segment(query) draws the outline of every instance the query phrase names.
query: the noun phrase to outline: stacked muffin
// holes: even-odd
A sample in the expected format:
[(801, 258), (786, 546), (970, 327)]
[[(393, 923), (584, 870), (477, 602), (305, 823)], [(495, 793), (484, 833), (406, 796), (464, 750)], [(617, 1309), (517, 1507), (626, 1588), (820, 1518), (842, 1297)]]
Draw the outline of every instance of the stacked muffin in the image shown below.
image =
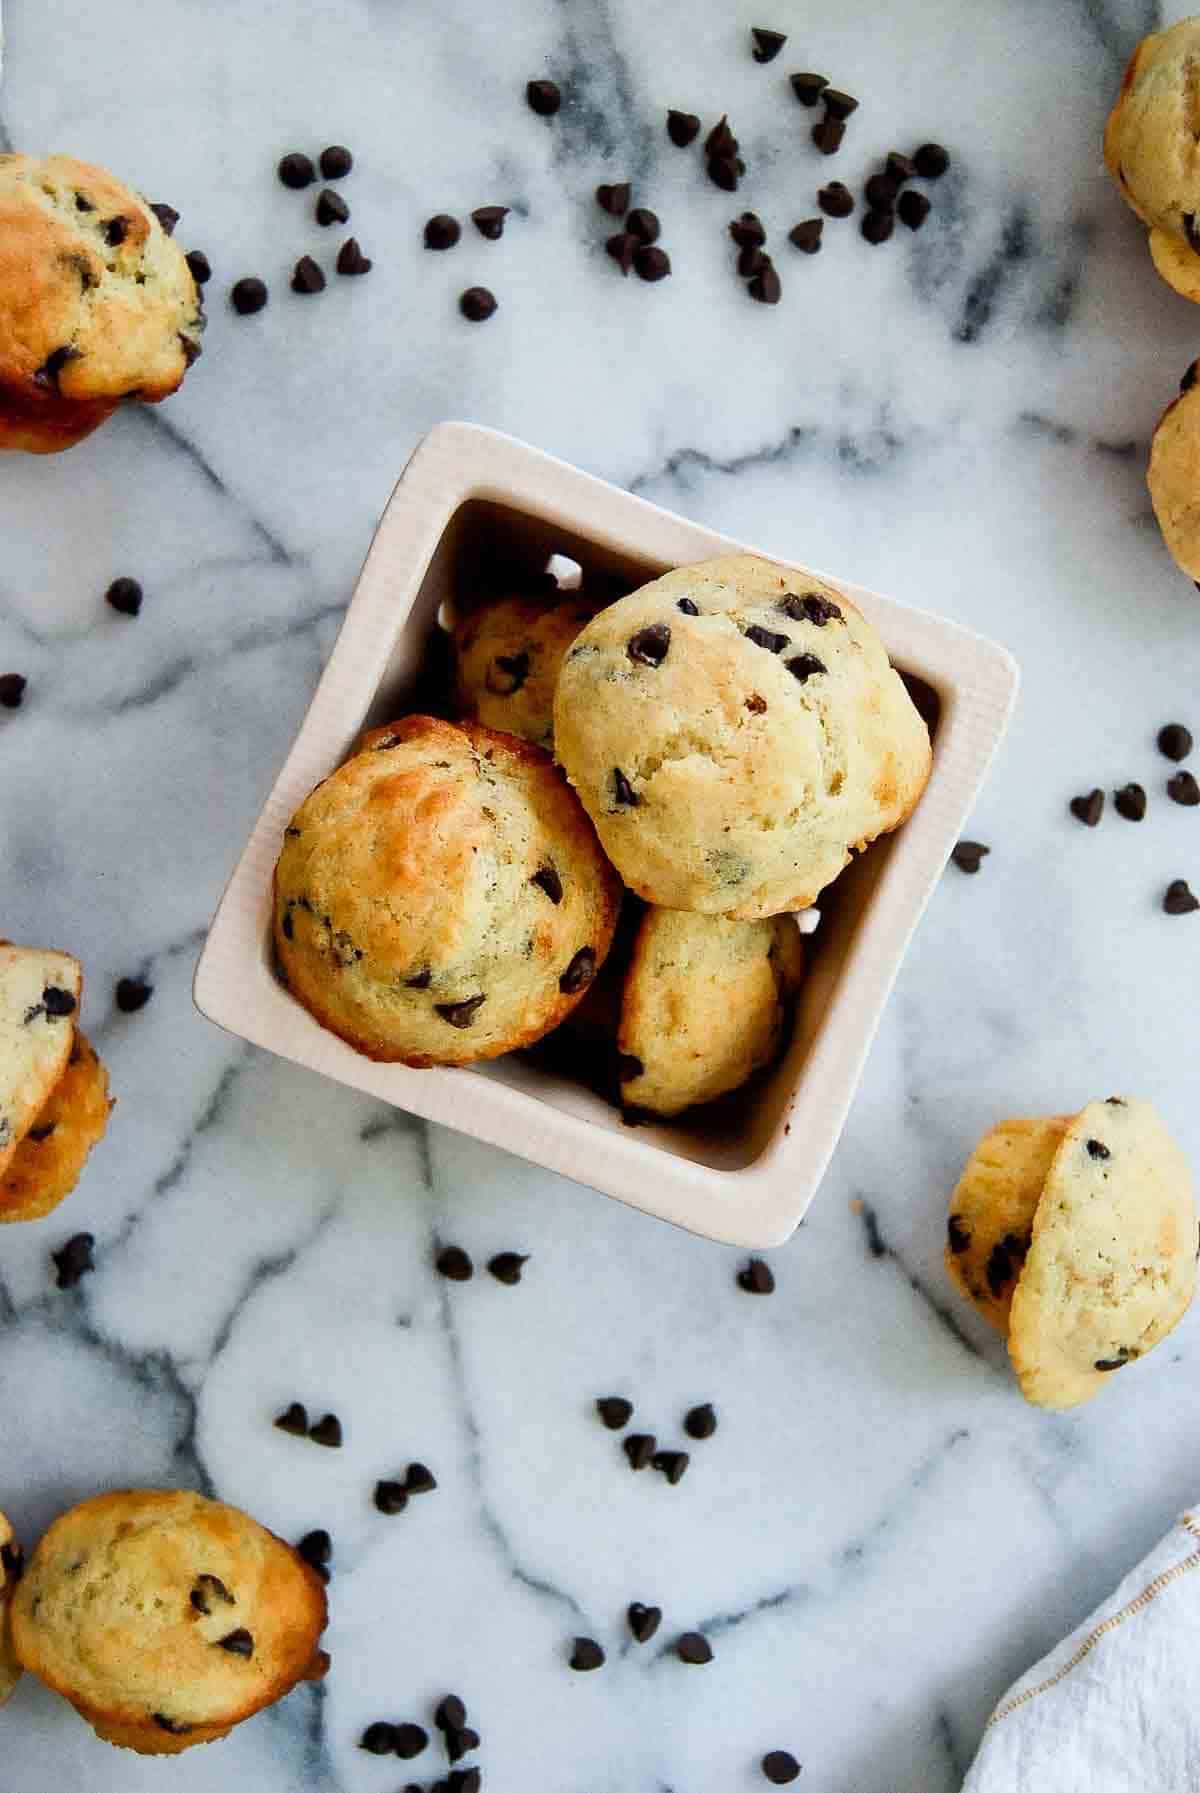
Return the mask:
[(288, 825), (275, 876), (274, 935), (281, 977), (318, 1020), (370, 1057), (418, 1066), (466, 1064), (535, 1043), (583, 1005), (610, 949), (624, 888), (646, 904), (622, 978), (612, 1046), (626, 1104), (669, 1116), (736, 1089), (778, 1056), (803, 962), (794, 920), (869, 842), (901, 824), (920, 798), (932, 763), (928, 732), (875, 632), (839, 590), (747, 554), (677, 570), (600, 609), (585, 593), (512, 594), (471, 608), (457, 630), (456, 721), (415, 716), (366, 736), (359, 751), (311, 794)]

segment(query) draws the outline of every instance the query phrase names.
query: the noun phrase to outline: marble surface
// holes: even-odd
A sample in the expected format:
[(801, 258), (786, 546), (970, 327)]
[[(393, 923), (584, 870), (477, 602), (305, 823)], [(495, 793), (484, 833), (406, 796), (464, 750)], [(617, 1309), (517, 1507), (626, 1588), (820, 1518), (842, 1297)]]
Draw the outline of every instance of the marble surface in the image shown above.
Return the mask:
[[(51, 461), (8, 457), (0, 475), (0, 668), (29, 676), (25, 707), (0, 721), (0, 923), (7, 934), (77, 950), (89, 972), (84, 1019), (110, 1065), (119, 1107), (79, 1191), (55, 1218), (0, 1237), (0, 1502), (31, 1538), (59, 1507), (107, 1484), (187, 1484), (239, 1501), (289, 1537), (324, 1524), (335, 1536), (330, 1681), (170, 1767), (109, 1752), (55, 1697), (26, 1682), (0, 1720), (4, 1793), (253, 1787), (263, 1793), (386, 1793), (446, 1770), (376, 1761), (354, 1747), (368, 1719), (421, 1715), (452, 1686), (484, 1733), (485, 1785), (544, 1793), (715, 1793), (756, 1785), (764, 1749), (793, 1749), (811, 1793), (939, 1793), (957, 1787), (992, 1704), (1015, 1675), (1088, 1611), (1196, 1492), (1198, 1321), (1077, 1415), (1051, 1418), (1021, 1404), (995, 1339), (952, 1296), (939, 1264), (946, 1195), (976, 1134), (1003, 1113), (1057, 1110), (1126, 1087), (1154, 1097), (1199, 1163), (1194, 1002), (1200, 923), (1158, 912), (1166, 881), (1200, 874), (1200, 821), (1165, 801), (1153, 732), (1173, 716), (1200, 728), (1198, 598), (1161, 549), (1142, 479), (1149, 431), (1196, 347), (1196, 313), (1154, 281), (1138, 227), (1103, 175), (1099, 131), (1126, 54), (1158, 9), (1114, 0), (908, 0), (817, 9), (671, 0), (388, 0), (9, 4), (0, 121), (8, 144), (99, 160), (184, 213), (179, 235), (213, 260), (208, 348), (182, 394)], [(189, 977), (214, 902), (307, 703), (378, 514), (418, 435), (448, 414), (500, 426), (692, 516), (996, 634), (1023, 662), (1023, 706), (971, 830), (994, 848), (978, 878), (949, 871), (911, 951), (826, 1185), (762, 1301), (738, 1293), (736, 1257), (237, 1045), (192, 1012)], [(924, 233), (872, 251), (847, 223), (811, 261), (782, 242), (824, 178), (860, 179), (880, 152), (934, 135), (956, 156)], [(360, 158), (344, 190), (373, 273), (303, 300), (285, 288), (292, 260), (331, 245), (271, 171), (280, 152), (334, 140)], [(647, 1429), (677, 1439), (685, 1408), (711, 1398), (722, 1422), (679, 1487), (629, 1472), (589, 1405), (611, 1391), (630, 1394)], [(604, 255), (594, 183), (627, 176), (661, 215), (676, 274), (658, 288), (621, 281)], [(751, 170), (734, 207), (662, 133), (666, 105), (731, 115)], [(732, 278), (723, 223), (746, 203), (780, 233), (783, 304), (752, 306)], [(785, 81), (792, 67), (818, 67), (864, 99), (836, 161), (817, 158)], [(434, 1240), (532, 1253), (523, 1286), (441, 1284), (428, 1267)], [(424, 254), (422, 219), (492, 201), (514, 208), (504, 240)], [(1085, 831), (1065, 816), (1073, 792), (1134, 778), (1152, 793), (1148, 820)], [(341, 1413), (346, 1448), (326, 1453), (273, 1431), (270, 1416), (292, 1397)], [(390, 1521), (372, 1510), (371, 1485), (413, 1457), (436, 1468), (440, 1490)], [(52, 1288), (46, 1254), (76, 1228), (96, 1233), (98, 1269), (75, 1294)], [(645, 1650), (624, 1642), (620, 1614), (634, 1598), (664, 1607), (663, 1633)], [(544, 71), (573, 97), (550, 126), (522, 106), (524, 80)], [(455, 295), (477, 281), (495, 287), (501, 310), (481, 329), (458, 320)], [(224, 295), (245, 272), (272, 282), (268, 311), (237, 320)], [(746, 27), (776, 22), (792, 39), (770, 69), (745, 54)], [(109, 614), (100, 594), (126, 572), (148, 593), (136, 623)], [(715, 1663), (686, 1669), (665, 1647), (696, 1624), (713, 1638)], [(609, 1647), (605, 1670), (576, 1677), (563, 1664), (577, 1631)], [(122, 1017), (111, 990), (128, 973), (155, 983), (150, 1007)]]

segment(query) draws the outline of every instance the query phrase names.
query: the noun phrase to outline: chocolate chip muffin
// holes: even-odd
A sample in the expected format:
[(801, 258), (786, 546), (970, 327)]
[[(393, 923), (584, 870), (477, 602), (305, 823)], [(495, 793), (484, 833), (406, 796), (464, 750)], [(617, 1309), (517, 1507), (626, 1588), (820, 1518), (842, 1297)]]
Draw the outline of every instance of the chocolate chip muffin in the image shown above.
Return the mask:
[(0, 1180), (8, 1174), (16, 1153), (68, 1067), (76, 1036), (75, 1022), (82, 988), (82, 970), (77, 960), (63, 953), (20, 947), (0, 941)]
[(172, 1754), (225, 1736), (234, 1725), (283, 1697), (301, 1680), (321, 1679), (329, 1665), (318, 1643), (327, 1618), (325, 1591), (314, 1570), (289, 1546), (238, 1509), (188, 1492), (143, 1490), (110, 1492), (90, 1499), (57, 1518), (35, 1549), (13, 1600), (12, 1635), (19, 1663), (67, 1699), (105, 1741), (149, 1755)]
[(103, 1137), (113, 1103), (109, 1097), (107, 1072), (84, 1034), (77, 1030), (66, 1068), (14, 1154), (6, 1172), (0, 1175), (0, 1223), (32, 1220), (42, 1217), (58, 1206), (74, 1190), (91, 1149)]
[(275, 876), (274, 932), (279, 968), (291, 992), (326, 1026), (368, 1057), (416, 1066), (466, 1064), (530, 1044), (557, 1025), (584, 995), (609, 950), (621, 892), (584, 811), (547, 755), (530, 743), (480, 726), (415, 716), (368, 734), (361, 751), (314, 790), (287, 828)]
[(1195, 152), (1200, 133), (1200, 95), (1195, 72), (1200, 60), (1200, 19), (1189, 18), (1162, 32), (1147, 35), (1134, 49), (1106, 127), (1104, 141), (1105, 162), (1126, 202), (1150, 228), (1150, 249), (1157, 270), (1175, 289), (1194, 301), (1200, 301), (1200, 160)]
[(954, 1280), (1007, 1335), (1009, 1353), (1024, 1396), (1035, 1404), (1059, 1410), (1090, 1400), (1114, 1373), (1149, 1352), (1180, 1321), (1192, 1298), (1196, 1277), (1197, 1218), (1189, 1166), (1153, 1107), (1131, 1098), (1091, 1103), (1072, 1118), (1007, 1123), (981, 1141), (952, 1201), (946, 1253)]
[(183, 254), (148, 203), (103, 170), (61, 155), (44, 158), (0, 154), (0, 447), (47, 454), (73, 445), (103, 423), (123, 399), (157, 402), (176, 390), (199, 353), (204, 320), (199, 292)]
[(553, 747), (553, 696), (563, 655), (597, 609), (578, 592), (566, 595), (555, 593), (543, 600), (533, 596), (509, 596), (469, 611), (455, 628), (457, 714), (520, 737), (546, 748)]
[(0, 1511), (0, 1707), (9, 1699), (22, 1672), (16, 1657), (11, 1638), (10, 1615), (12, 1600), (22, 1568), (22, 1554), (16, 1540), (10, 1523), (4, 1513)]
[(928, 732), (874, 630), (840, 591), (820, 580), (746, 554), (677, 569), (608, 607), (585, 627), (563, 661), (555, 701), (555, 751), (626, 885), (656, 906), (752, 920), (810, 905), (861, 847), (904, 822), (921, 795), (932, 763)]
[[(1152, 505), (1166, 546), (1179, 567), (1193, 580), (1200, 580), (1200, 391), (1197, 387), (1200, 364), (1194, 362), (1184, 375), (1179, 396), (1170, 404), (1157, 425), (1152, 441), (1147, 476)], [(1200, 257), (1195, 258), (1200, 273)]]
[(748, 921), (650, 907), (641, 922), (624, 988), (618, 1039), (622, 1099), (627, 1105), (670, 1117), (735, 1089), (775, 1060), (784, 1040), (791, 1004), (803, 972), (803, 952), (799, 932), (791, 916)]

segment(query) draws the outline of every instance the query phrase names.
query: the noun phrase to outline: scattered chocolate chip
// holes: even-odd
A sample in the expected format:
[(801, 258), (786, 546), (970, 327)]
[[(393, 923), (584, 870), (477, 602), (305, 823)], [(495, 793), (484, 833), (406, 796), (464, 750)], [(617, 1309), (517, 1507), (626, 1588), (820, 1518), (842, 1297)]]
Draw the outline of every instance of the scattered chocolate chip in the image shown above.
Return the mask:
[(623, 1440), (622, 1447), (633, 1470), (640, 1471), (649, 1466), (653, 1459), (656, 1451), (657, 1441), (653, 1435), (639, 1434), (631, 1434)]
[(896, 207), (897, 216), (912, 232), (920, 229), (929, 214), (931, 207), (927, 196), (914, 189), (909, 189), (900, 194)]
[(460, 312), (468, 321), (475, 322), (487, 321), (498, 309), (498, 302), (489, 289), (477, 286), (469, 288), (460, 296), (459, 303)]
[(627, 1617), (630, 1630), (635, 1640), (640, 1644), (648, 1642), (658, 1630), (662, 1619), (662, 1610), (656, 1606), (646, 1606), (639, 1602), (632, 1602), (627, 1610)]
[(568, 1665), (574, 1670), (581, 1672), (588, 1672), (600, 1668), (606, 1661), (605, 1652), (595, 1640), (587, 1637), (575, 1637)]
[(619, 266), (623, 275), (627, 276), (633, 266), (634, 258), (638, 248), (637, 240), (630, 232), (622, 231), (609, 236), (605, 244), (606, 252)]
[(585, 988), (593, 981), (596, 973), (596, 951), (588, 945), (579, 949), (574, 955), (559, 979), (560, 993), (573, 995)]
[(381, 1514), (394, 1517), (407, 1507), (409, 1497), (407, 1489), (402, 1483), (392, 1480), (380, 1480), (376, 1484), (373, 1496), (374, 1505)]
[(861, 235), (872, 245), (877, 246), (890, 239), (894, 231), (895, 218), (892, 211), (870, 210), (864, 214), (860, 227)]
[(629, 1423), (634, 1411), (633, 1405), (627, 1398), (611, 1396), (597, 1399), (595, 1405), (602, 1422), (608, 1430), (621, 1430)]
[(237, 313), (244, 316), (255, 314), (263, 309), (268, 301), (268, 290), (266, 284), (258, 277), (245, 277), (237, 281), (232, 288), (230, 296), (232, 305)]
[(822, 246), (823, 232), (823, 218), (813, 218), (799, 222), (789, 231), (788, 237), (793, 246), (802, 252), (810, 255), (819, 252)]
[(967, 1250), (971, 1242), (971, 1234), (958, 1215), (953, 1214), (948, 1217), (947, 1228), (948, 1242), (950, 1251), (955, 1255), (960, 1255)]
[(322, 150), (319, 159), (320, 172), (325, 179), (332, 180), (344, 178), (351, 170), (354, 164), (354, 159), (349, 149), (342, 145), (331, 145)]
[(641, 800), (630, 784), (622, 770), (618, 767), (613, 770), (614, 797), (617, 803), (628, 806), (638, 806)]
[(196, 284), (202, 286), (210, 280), (212, 271), (210, 263), (205, 253), (200, 250), (190, 250), (184, 258)]
[(1164, 895), (1162, 905), (1164, 911), (1170, 915), (1179, 915), (1195, 912), (1200, 906), (1200, 901), (1191, 892), (1186, 880), (1178, 879), (1171, 882)]
[(471, 1728), (465, 1727), (460, 1729), (448, 1728), (444, 1735), (446, 1754), (451, 1763), (457, 1762), (465, 1755), (479, 1748), (481, 1740), (478, 1732)]
[(807, 107), (814, 107), (818, 102), (823, 91), (828, 88), (829, 82), (827, 78), (811, 72), (797, 72), (789, 77), (790, 84), (797, 100)]
[(167, 203), (150, 203), (149, 209), (154, 213), (166, 235), (171, 237), (179, 220), (180, 214)]
[(1193, 748), (1193, 738), (1191, 733), (1184, 725), (1177, 723), (1170, 723), (1161, 728), (1157, 737), (1157, 744), (1161, 753), (1172, 761), (1179, 762), (1188, 757)]
[(395, 1728), (392, 1724), (380, 1721), (376, 1721), (367, 1726), (360, 1739), (359, 1747), (367, 1752), (377, 1756), (391, 1755), (395, 1749)]
[(329, 1578), (328, 1569), (332, 1556), (332, 1540), (329, 1532), (321, 1527), (306, 1533), (300, 1540), (296, 1547), (298, 1555), (327, 1581)]
[(310, 1427), (308, 1436), (311, 1441), (328, 1448), (340, 1448), (343, 1442), (343, 1431), (338, 1417), (332, 1413), (326, 1413), (317, 1423)]
[(915, 172), (921, 177), (928, 180), (940, 178), (950, 166), (950, 156), (946, 149), (939, 144), (931, 142), (918, 147), (912, 159)]
[(310, 158), (301, 152), (292, 152), (285, 155), (279, 162), (277, 172), (281, 183), (293, 190), (302, 190), (314, 182), (316, 178), (316, 171)]
[(486, 205), (475, 209), (471, 212), (471, 219), (480, 235), (490, 241), (499, 240), (503, 234), (505, 220), (511, 208), (498, 205)]
[(644, 627), (629, 638), (626, 649), (628, 658), (636, 663), (658, 668), (665, 659), (670, 645), (670, 629), (668, 624), (661, 622)]
[(916, 172), (915, 163), (911, 158), (893, 150), (888, 153), (885, 163), (885, 171), (899, 187), (913, 178)]
[(461, 227), (455, 218), (446, 214), (439, 214), (431, 217), (424, 226), (424, 244), (426, 248), (435, 251), (445, 251), (456, 245), (461, 238)]
[(463, 1030), (472, 1024), (478, 1011), (486, 1001), (486, 994), (482, 993), (458, 1002), (434, 1005), (436, 1013), (451, 1026)]
[(1069, 806), (1073, 816), (1090, 828), (1098, 825), (1103, 813), (1105, 799), (1103, 791), (1097, 788), (1092, 790), (1089, 794), (1078, 796), (1072, 799)]
[(990, 854), (991, 848), (978, 842), (963, 840), (956, 844), (950, 855), (952, 861), (962, 872), (973, 875), (979, 871), (984, 857)]
[(744, 166), (737, 157), (715, 155), (709, 157), (706, 166), (707, 174), (712, 183), (723, 191), (734, 192), (738, 187), (740, 175), (744, 170)]
[(450, 1245), (441, 1249), (435, 1258), (435, 1267), (443, 1277), (458, 1282), (464, 1282), (472, 1278), (474, 1271), (473, 1263), (467, 1252), (459, 1246)]
[(827, 667), (814, 654), (805, 653), (786, 661), (787, 669), (801, 684), (805, 684), (811, 677), (827, 672)]
[(521, 1282), (523, 1269), (529, 1255), (512, 1252), (503, 1252), (490, 1259), (487, 1266), (489, 1273), (498, 1281), (507, 1286), (515, 1286)]
[(307, 1436), (309, 1427), (307, 1411), (304, 1405), (298, 1402), (292, 1402), (283, 1413), (277, 1416), (273, 1423), (276, 1428), (295, 1436)]
[(561, 903), (563, 891), (560, 875), (553, 867), (543, 866), (529, 880), (541, 889), (555, 906)]
[(164, 1713), (156, 1712), (152, 1714), (153, 1722), (161, 1729), (171, 1735), (187, 1735), (193, 1727), (188, 1723), (174, 1720)]
[(627, 182), (619, 183), (602, 183), (595, 189), (595, 197), (602, 210), (614, 217), (622, 218), (629, 208), (631, 196), (631, 185)]
[(899, 190), (899, 184), (887, 173), (876, 173), (868, 178), (864, 185), (864, 197), (870, 207), (882, 211), (893, 211)]
[(665, 1476), (670, 1485), (676, 1485), (682, 1478), (691, 1462), (688, 1452), (673, 1450), (656, 1452), (652, 1459), (652, 1466)]
[(661, 232), (660, 220), (655, 213), (647, 208), (640, 207), (630, 210), (625, 220), (625, 228), (642, 243), (648, 245), (657, 241)]
[(1130, 783), (1114, 792), (1114, 805), (1119, 815), (1130, 821), (1139, 822), (1144, 818), (1147, 808), (1147, 797), (1144, 788), (1135, 783)]
[(137, 580), (129, 577), (119, 577), (111, 583), (105, 594), (105, 600), (111, 608), (124, 615), (135, 617), (139, 614), (143, 599), (143, 589)]
[(699, 616), (700, 612), (695, 603), (689, 598), (686, 597), (678, 600), (676, 608), (682, 613), (691, 616)]
[(482, 1783), (482, 1772), (476, 1765), (466, 1770), (455, 1769), (446, 1779), (446, 1793), (479, 1793)]
[(406, 1472), (405, 1485), (410, 1496), (435, 1491), (437, 1487), (436, 1479), (433, 1474), (423, 1463), (410, 1463)]
[(324, 290), (326, 283), (325, 277), (320, 267), (312, 257), (305, 255), (296, 262), (290, 284), (293, 292), (303, 295), (312, 295)]
[(488, 691), (495, 695), (508, 696), (513, 695), (522, 688), (527, 680), (531, 664), (529, 652), (522, 651), (515, 655), (508, 656), (504, 655), (498, 656), (489, 664), (485, 676), (485, 684)]
[(686, 147), (692, 143), (701, 129), (701, 121), (698, 116), (670, 108), (667, 115), (667, 133), (672, 143), (677, 147)]
[(1169, 779), (1166, 786), (1169, 797), (1178, 804), (1189, 807), (1197, 806), (1200, 802), (1200, 785), (1190, 771), (1181, 770)]
[(434, 1721), (442, 1732), (464, 1729), (468, 1715), (461, 1699), (451, 1694), (444, 1697), (438, 1705), (434, 1714)]
[(762, 1259), (755, 1258), (750, 1260), (744, 1268), (737, 1273), (737, 1284), (743, 1291), (759, 1295), (769, 1295), (775, 1291), (775, 1280), (769, 1265)]
[(703, 1403), (690, 1410), (685, 1417), (684, 1428), (688, 1436), (696, 1440), (709, 1439), (717, 1430), (717, 1419), (715, 1411), (711, 1403)]
[(766, 242), (766, 231), (760, 219), (755, 213), (747, 211), (731, 222), (728, 228), (730, 237), (741, 248), (760, 248)]
[(756, 624), (748, 627), (744, 633), (745, 639), (757, 646), (773, 654), (780, 654), (790, 643), (790, 638), (786, 635), (768, 630)]
[(373, 265), (372, 260), (364, 255), (357, 240), (351, 237), (344, 243), (339, 251), (336, 262), (336, 271), (340, 276), (361, 276), (370, 271)]
[(124, 216), (116, 216), (107, 222), (104, 228), (105, 239), (110, 246), (119, 247), (124, 243), (128, 235), (130, 219)]
[(420, 1726), (414, 1723), (408, 1722), (394, 1725), (394, 1753), (402, 1759), (413, 1759), (419, 1755), (427, 1748), (429, 1741), (428, 1733)]
[(699, 1632), (689, 1632), (681, 1635), (676, 1644), (676, 1653), (681, 1661), (690, 1665), (702, 1665), (710, 1663), (713, 1659), (713, 1652), (707, 1639)]
[(350, 209), (340, 194), (326, 187), (320, 194), (316, 203), (315, 214), (317, 223), (323, 227), (338, 223), (348, 222), (350, 215)]
[(782, 294), (782, 287), (780, 279), (773, 265), (768, 258), (767, 263), (748, 284), (747, 291), (751, 298), (762, 304), (774, 305), (780, 302)]
[(217, 1641), (219, 1647), (231, 1654), (247, 1659), (252, 1658), (254, 1647), (253, 1635), (245, 1627), (237, 1627)]
[(752, 55), (755, 63), (766, 64), (774, 60), (787, 41), (786, 35), (767, 28), (751, 27)]
[(799, 1763), (788, 1751), (774, 1750), (763, 1756), (761, 1763), (763, 1775), (772, 1785), (786, 1785), (796, 1780), (801, 1771)]
[(526, 95), (528, 106), (539, 116), (548, 117), (555, 115), (559, 111), (562, 101), (561, 91), (556, 83), (548, 79), (538, 79), (527, 82)]
[(842, 182), (832, 182), (820, 188), (817, 194), (817, 200), (821, 210), (827, 215), (834, 218), (844, 218), (853, 212), (855, 205), (854, 196)]
[(845, 126), (842, 121), (829, 115), (818, 122), (812, 127), (811, 137), (813, 142), (823, 155), (833, 155), (841, 146), (845, 133)]
[(57, 1251), (50, 1254), (56, 1269), (56, 1281), (58, 1289), (67, 1290), (76, 1287), (84, 1275), (95, 1270), (93, 1257), (94, 1237), (91, 1233), (83, 1232), (73, 1236)]
[(846, 121), (859, 106), (858, 100), (845, 91), (826, 86), (823, 90), (821, 97), (828, 116), (839, 121)]
[(739, 148), (738, 141), (729, 125), (727, 115), (722, 115), (717, 124), (710, 130), (704, 145), (706, 155), (720, 157), (735, 157)]
[(671, 263), (668, 253), (659, 246), (641, 246), (636, 249), (633, 260), (634, 270), (643, 281), (655, 283), (671, 275)]
[(142, 979), (128, 978), (121, 978), (116, 985), (115, 998), (118, 1010), (123, 1013), (136, 1013), (146, 1005), (153, 993), (154, 986)]
[(770, 265), (770, 258), (759, 246), (746, 246), (738, 253), (737, 272), (741, 278), (752, 278)]

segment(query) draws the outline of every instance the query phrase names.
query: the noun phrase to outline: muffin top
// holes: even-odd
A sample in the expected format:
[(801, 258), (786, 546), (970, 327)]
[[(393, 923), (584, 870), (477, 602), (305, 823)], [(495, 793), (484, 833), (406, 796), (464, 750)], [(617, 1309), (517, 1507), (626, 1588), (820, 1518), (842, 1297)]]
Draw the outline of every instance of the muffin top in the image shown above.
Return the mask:
[(19, 1146), (65, 1071), (75, 1040), (75, 1023), (82, 984), (82, 972), (78, 961), (67, 954), (0, 943), (0, 1177), (6, 1172)]
[(158, 400), (176, 389), (199, 352), (204, 317), (198, 290), (183, 254), (145, 201), (105, 171), (62, 155), (43, 158), (0, 154), (0, 390), (34, 399), (87, 402), (131, 397)]
[(275, 940), (280, 969), (291, 991), (325, 1025), (370, 1057), (420, 1066), (469, 1063), (530, 1043), (556, 1025), (581, 998), (609, 950), (621, 892), (584, 811), (549, 757), (529, 743), (472, 723), (454, 724), (417, 715), (368, 735), (361, 751), (313, 790), (287, 829), (275, 876)]
[(1134, 50), (1106, 126), (1104, 142), (1105, 161), (1128, 204), (1149, 225), (1184, 240), (1194, 253), (1200, 246), (1200, 91), (1195, 74), (1200, 63), (1200, 18), (1188, 18), (1162, 32), (1144, 37)]
[[(1167, 408), (1156, 427), (1151, 445), (1147, 480), (1153, 507), (1165, 544), (1178, 566), (1193, 579), (1200, 579), (1200, 387), (1200, 363), (1193, 363), (1185, 375), (1180, 393)], [(1200, 275), (1200, 256), (1195, 261)]]
[(854, 851), (904, 820), (922, 793), (932, 760), (928, 732), (874, 630), (839, 590), (816, 578), (747, 554), (680, 568), (607, 607), (585, 627), (563, 661), (555, 702), (555, 750), (622, 878), (636, 893), (657, 906), (753, 919), (807, 906), (838, 875)]
[(468, 611), (454, 630), (457, 669), (456, 700), (459, 714), (548, 748), (552, 747), (554, 694), (563, 655), (597, 608), (580, 593), (564, 594), (556, 592), (547, 597), (511, 595)]
[(1032, 1241), (1033, 1222), (1054, 1157), (1072, 1119), (1067, 1116), (1009, 1118), (991, 1129), (975, 1147), (951, 1199), (945, 1260), (951, 1279), (992, 1325), (1007, 1335), (1012, 1296)]
[(104, 1134), (112, 1104), (108, 1094), (108, 1075), (84, 1033), (77, 1029), (66, 1068), (22, 1140), (6, 1171), (0, 1173), (0, 1223), (34, 1220), (53, 1210), (74, 1188), (90, 1150)]
[(238, 1509), (188, 1491), (113, 1491), (85, 1501), (57, 1518), (33, 1552), (12, 1606), (13, 1637), (19, 1661), (101, 1726), (134, 1734), (142, 1728), (183, 1741), (190, 1729), (233, 1724), (274, 1701), (302, 1679), (324, 1671), (316, 1645), (326, 1622), (326, 1593), (315, 1572), (286, 1544)]

